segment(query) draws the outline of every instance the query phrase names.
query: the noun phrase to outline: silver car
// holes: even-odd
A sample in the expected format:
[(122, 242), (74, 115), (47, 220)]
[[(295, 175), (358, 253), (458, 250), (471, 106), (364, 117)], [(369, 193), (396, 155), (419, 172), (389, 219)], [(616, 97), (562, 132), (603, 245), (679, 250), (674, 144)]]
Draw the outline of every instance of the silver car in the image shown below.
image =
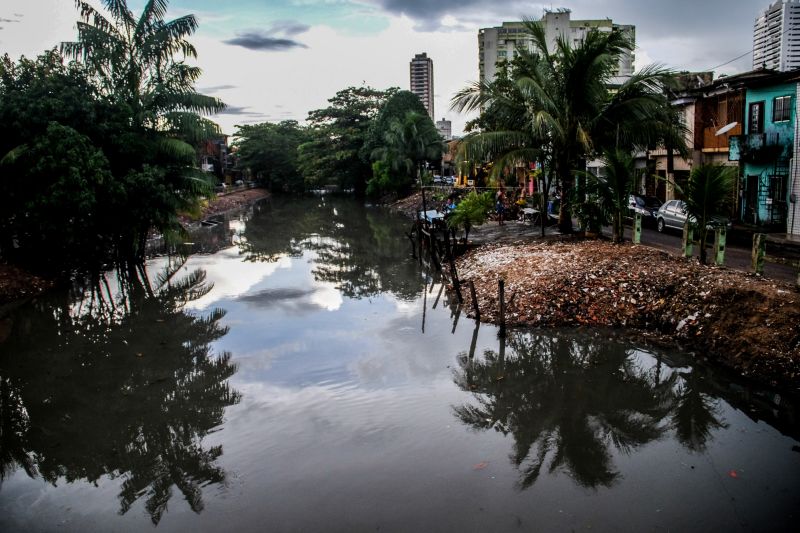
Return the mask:
[[(676, 229), (682, 231), (686, 223), (688, 216), (685, 202), (681, 200), (670, 200), (662, 205), (655, 214), (658, 232), (662, 232), (667, 228)], [(712, 217), (707, 224), (707, 229), (712, 230), (718, 227), (724, 226), (731, 227), (731, 222), (728, 218), (722, 217)], [(694, 221), (693, 216), (690, 220)]]
[(686, 204), (681, 200), (670, 200), (662, 205), (656, 213), (657, 225), (657, 230), (662, 233), (665, 228), (669, 228), (682, 230), (687, 220)]

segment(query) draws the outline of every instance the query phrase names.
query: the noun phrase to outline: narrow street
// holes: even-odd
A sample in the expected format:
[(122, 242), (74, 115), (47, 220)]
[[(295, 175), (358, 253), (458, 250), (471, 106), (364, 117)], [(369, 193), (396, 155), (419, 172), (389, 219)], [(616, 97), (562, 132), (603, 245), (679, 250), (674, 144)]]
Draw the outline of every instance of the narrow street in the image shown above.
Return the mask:
[[(660, 249), (676, 255), (681, 254), (682, 242), (682, 235), (676, 231), (667, 230), (663, 233), (659, 233), (655, 228), (644, 227), (642, 231), (641, 244)], [(726, 248), (725, 261), (726, 267), (751, 273), (751, 247), (733, 244), (729, 241)], [(764, 277), (794, 283), (797, 279), (797, 270), (790, 266), (765, 262), (764, 269)], [(713, 260), (713, 236), (710, 236), (708, 255), (709, 260)], [(632, 228), (626, 226), (625, 239), (629, 242), (632, 238)], [(699, 256), (699, 248), (696, 244), (693, 251), (695, 256)], [(604, 234), (610, 235), (610, 228), (604, 228)]]

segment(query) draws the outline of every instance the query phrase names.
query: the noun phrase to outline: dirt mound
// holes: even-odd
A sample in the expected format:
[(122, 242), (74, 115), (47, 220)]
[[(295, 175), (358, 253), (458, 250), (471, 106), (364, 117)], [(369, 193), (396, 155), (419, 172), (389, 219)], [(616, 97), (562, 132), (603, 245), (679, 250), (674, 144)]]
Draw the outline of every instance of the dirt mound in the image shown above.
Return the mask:
[[(498, 279), (503, 277), (506, 287), (506, 321), (508, 325), (553, 326), (585, 325), (634, 328), (659, 332), (701, 355), (717, 360), (741, 373), (767, 381), (797, 387), (800, 383), (800, 292), (791, 285), (720, 267), (700, 265), (696, 260), (683, 259), (648, 247), (628, 244), (618, 245), (600, 241), (582, 241), (483, 246), (458, 259), (458, 271), (462, 282), (474, 281), (482, 321), (499, 322)], [(472, 309), (468, 290), (464, 290), (466, 309)]]

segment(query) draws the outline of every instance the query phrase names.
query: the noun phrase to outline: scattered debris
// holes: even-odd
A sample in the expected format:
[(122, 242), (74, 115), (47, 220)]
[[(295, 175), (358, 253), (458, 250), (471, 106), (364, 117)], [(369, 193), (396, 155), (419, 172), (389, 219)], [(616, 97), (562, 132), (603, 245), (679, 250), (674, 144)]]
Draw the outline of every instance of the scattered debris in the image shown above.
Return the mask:
[[(576, 326), (626, 327), (657, 332), (680, 343), (700, 356), (713, 358), (743, 374), (772, 383), (798, 387), (800, 379), (800, 292), (790, 284), (720, 267), (699, 264), (696, 260), (680, 258), (645, 246), (594, 241), (542, 241), (533, 243), (496, 244), (484, 245), (459, 258), (457, 264), (462, 283), (474, 282), (482, 321), (498, 323), (497, 278), (504, 278), (507, 290), (516, 292), (515, 301), (507, 303), (506, 318), (508, 325), (559, 327)], [(467, 292), (465, 310), (474, 309)]]

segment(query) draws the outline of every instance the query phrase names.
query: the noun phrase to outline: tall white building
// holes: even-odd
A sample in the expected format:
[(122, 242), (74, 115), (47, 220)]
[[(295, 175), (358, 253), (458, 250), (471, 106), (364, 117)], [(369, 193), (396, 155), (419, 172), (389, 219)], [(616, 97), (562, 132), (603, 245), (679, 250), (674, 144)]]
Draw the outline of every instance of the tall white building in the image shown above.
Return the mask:
[(753, 69), (765, 68), (782, 71), (794, 70), (800, 66), (800, 0), (777, 0), (755, 18), (753, 38)]
[[(492, 80), (496, 75), (498, 61), (513, 59), (515, 52), (521, 49), (533, 50), (533, 41), (522, 22), (503, 22), (501, 27), (481, 28), (478, 33), (479, 53), (479, 72), (481, 80)], [(607, 32), (617, 29), (625, 33), (631, 41), (635, 44), (635, 26), (615, 24), (611, 19), (587, 20), (571, 20), (571, 12), (567, 9), (546, 11), (540, 22), (544, 25), (549, 50), (554, 50), (557, 37), (561, 36), (569, 40), (573, 46), (579, 45), (591, 29)], [(625, 77), (633, 74), (635, 56), (631, 51), (620, 56), (619, 64), (615, 76)]]
[(428, 58), (426, 53), (421, 53), (414, 56), (410, 63), (410, 88), (411, 92), (419, 97), (422, 103), (432, 120), (434, 120), (434, 85), (433, 64), (432, 59)]

